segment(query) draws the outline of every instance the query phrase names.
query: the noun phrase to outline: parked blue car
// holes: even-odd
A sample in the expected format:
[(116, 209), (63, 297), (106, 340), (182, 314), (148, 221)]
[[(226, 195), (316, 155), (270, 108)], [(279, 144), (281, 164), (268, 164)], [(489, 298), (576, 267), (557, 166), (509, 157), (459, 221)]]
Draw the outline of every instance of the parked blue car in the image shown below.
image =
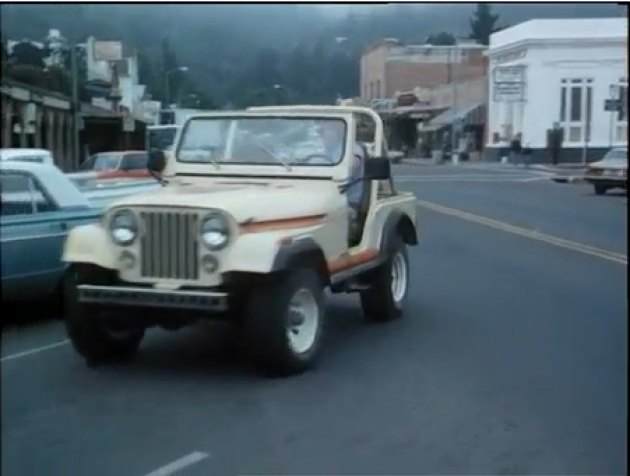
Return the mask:
[(92, 192), (82, 192), (69, 177), (52, 165), (23, 162), (3, 161), (0, 167), (0, 188), (1, 196), (0, 237), (2, 296), (4, 301), (43, 299), (59, 296), (65, 266), (61, 259), (63, 246), (68, 232), (73, 227), (98, 220), (103, 207), (116, 198), (146, 189), (147, 185), (126, 184), (123, 189), (113, 186), (97, 189), (101, 184), (94, 185)]

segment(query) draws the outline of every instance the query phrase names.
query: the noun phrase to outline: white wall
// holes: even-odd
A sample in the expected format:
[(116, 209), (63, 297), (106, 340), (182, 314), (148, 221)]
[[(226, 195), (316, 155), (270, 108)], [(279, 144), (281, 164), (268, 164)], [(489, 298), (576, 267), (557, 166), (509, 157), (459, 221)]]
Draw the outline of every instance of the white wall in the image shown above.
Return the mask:
[[(534, 148), (546, 147), (546, 130), (551, 127), (554, 121), (560, 121), (561, 88), (561, 79), (592, 78), (593, 91), (590, 147), (608, 147), (610, 143), (609, 138), (611, 113), (603, 110), (605, 99), (609, 97), (609, 88), (611, 84), (617, 84), (621, 78), (625, 77), (627, 82), (627, 59), (626, 40), (620, 37), (617, 41), (609, 40), (602, 43), (581, 44), (577, 41), (574, 46), (538, 43), (527, 47), (525, 57), (500, 66), (521, 64), (526, 66), (526, 101), (521, 104), (493, 103), (493, 85), (491, 79), (489, 87), (488, 130), (487, 146), (494, 147), (506, 144), (494, 144), (492, 136), (493, 132), (501, 132), (501, 123), (508, 122), (513, 125), (513, 133), (522, 132), (522, 142)], [(564, 147), (583, 147), (584, 141), (568, 143), (568, 135), (566, 130)], [(624, 144), (614, 140), (613, 145)], [(522, 120), (518, 119), (522, 109)]]

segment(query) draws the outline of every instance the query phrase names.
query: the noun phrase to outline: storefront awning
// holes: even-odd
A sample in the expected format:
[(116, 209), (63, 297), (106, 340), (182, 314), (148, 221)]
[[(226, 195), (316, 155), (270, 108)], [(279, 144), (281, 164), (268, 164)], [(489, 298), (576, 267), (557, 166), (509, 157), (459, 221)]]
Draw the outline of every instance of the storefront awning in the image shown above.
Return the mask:
[(392, 110), (395, 115), (403, 116), (405, 115), (412, 116), (416, 116), (415, 119), (420, 117), (416, 117), (422, 115), (429, 114), (433, 112), (439, 111), (445, 108), (442, 106), (415, 104), (417, 105), (405, 106), (399, 106)]
[(477, 125), (485, 123), (485, 103), (470, 103), (467, 104), (451, 108), (435, 117), (429, 122), (428, 127), (435, 127), (440, 128), (451, 124), (455, 121), (461, 121), (466, 125)]

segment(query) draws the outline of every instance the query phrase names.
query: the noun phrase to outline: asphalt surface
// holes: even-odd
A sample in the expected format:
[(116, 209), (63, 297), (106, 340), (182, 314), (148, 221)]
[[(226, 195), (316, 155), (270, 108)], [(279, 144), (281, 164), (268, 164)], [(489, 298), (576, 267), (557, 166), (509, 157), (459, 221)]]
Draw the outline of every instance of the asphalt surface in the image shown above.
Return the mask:
[[(627, 474), (627, 319), (626, 196), (595, 196), (588, 186), (554, 184), (542, 173), (490, 167), (398, 166), (400, 188), (413, 190), (421, 201), (421, 244), (410, 250), (412, 287), (404, 319), (384, 325), (365, 325), (355, 296), (333, 297), (329, 303), (329, 326), (324, 357), (315, 371), (283, 380), (260, 377), (241, 358), (233, 335), (221, 325), (171, 333), (151, 331), (134, 363), (89, 369), (66, 343), (62, 325), (33, 310), (26, 325), (5, 325), (2, 338), (2, 475), (139, 475), (156, 474), (209, 475), (262, 474)], [(540, 239), (548, 235), (616, 254), (610, 256)], [(483, 222), (438, 211), (431, 203), (495, 220)]]

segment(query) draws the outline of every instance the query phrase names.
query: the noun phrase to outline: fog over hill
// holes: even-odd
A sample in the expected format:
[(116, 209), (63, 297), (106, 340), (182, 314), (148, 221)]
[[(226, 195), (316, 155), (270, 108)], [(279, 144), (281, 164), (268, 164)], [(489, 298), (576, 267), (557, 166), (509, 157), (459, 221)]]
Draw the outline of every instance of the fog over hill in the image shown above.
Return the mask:
[[(273, 94), (285, 94), (307, 101), (329, 101), (338, 95), (349, 96), (358, 93), (358, 56), (367, 44), (384, 37), (394, 37), (406, 42), (422, 42), (430, 35), (444, 31), (463, 38), (470, 33), (469, 20), (476, 4), (434, 4), (336, 5), (310, 4), (153, 4), (17, 4), (0, 6), (2, 40), (27, 38), (41, 40), (50, 28), (57, 28), (71, 41), (80, 42), (90, 35), (103, 39), (121, 39), (140, 52), (143, 80), (158, 98), (161, 94), (161, 76), (166, 50), (172, 53), (171, 61), (189, 67), (188, 77), (176, 78), (177, 86), (181, 91), (194, 88), (211, 98), (216, 105), (267, 102)], [(570, 4), (517, 3), (492, 5), (494, 12), (500, 14), (498, 25), (512, 25), (532, 18), (607, 17), (624, 15), (627, 10), (614, 4)], [(346, 37), (344, 42), (335, 41), (335, 37)], [(274, 84), (282, 84), (283, 89), (272, 88)]]

